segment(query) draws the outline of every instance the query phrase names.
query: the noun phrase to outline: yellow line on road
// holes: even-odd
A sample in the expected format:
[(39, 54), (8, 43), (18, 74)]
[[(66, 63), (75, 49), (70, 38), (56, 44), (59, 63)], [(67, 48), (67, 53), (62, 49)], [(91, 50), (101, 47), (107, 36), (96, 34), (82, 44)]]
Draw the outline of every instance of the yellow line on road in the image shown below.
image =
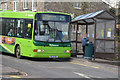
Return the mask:
[(76, 63), (72, 62), (68, 62), (70, 63), (79, 65), (87, 67), (90, 67), (98, 69), (100, 68), (96, 66), (92, 66), (84, 64)]
[(9, 77), (16, 78), (20, 78), (22, 77), (16, 76), (11, 76)]
[(31, 64), (29, 62), (25, 62), (27, 64)]
[(26, 75), (24, 76), (28, 76), (28, 74), (24, 72), (21, 72), (21, 73)]

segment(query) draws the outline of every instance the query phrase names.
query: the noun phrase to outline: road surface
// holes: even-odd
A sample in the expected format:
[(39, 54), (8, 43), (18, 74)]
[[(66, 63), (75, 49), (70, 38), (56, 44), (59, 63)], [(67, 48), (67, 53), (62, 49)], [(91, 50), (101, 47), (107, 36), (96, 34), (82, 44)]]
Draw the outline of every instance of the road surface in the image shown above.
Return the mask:
[[(97, 63), (89, 62), (85, 62), (79, 59), (80, 60), (75, 59), (70, 61), (58, 60), (40, 59), (36, 59), (28, 58), (18, 59), (13, 56), (14, 55), (9, 55), (5, 53), (3, 54), (2, 55), (2, 65), (7, 66), (13, 68), (17, 70), (20, 70), (18, 71), (24, 73), (24, 76), (16, 75), (18, 78), (85, 78), (89, 79), (94, 80), (93, 78), (118, 78), (118, 70), (117, 66), (110, 65), (106, 64)], [(14, 77), (16, 76), (12, 76), (10, 77)], [(4, 73), (4, 68), (3, 71)]]

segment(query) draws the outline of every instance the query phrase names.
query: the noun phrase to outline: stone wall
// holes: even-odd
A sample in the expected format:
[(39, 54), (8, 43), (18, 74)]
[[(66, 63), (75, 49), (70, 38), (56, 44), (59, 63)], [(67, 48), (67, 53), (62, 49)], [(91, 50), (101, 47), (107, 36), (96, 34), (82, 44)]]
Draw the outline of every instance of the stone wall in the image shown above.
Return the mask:
[(44, 11), (44, 2), (37, 2), (37, 11)]
[(95, 12), (101, 10), (108, 10), (109, 9), (109, 5), (105, 4), (107, 3), (101, 2), (81, 2), (82, 5), (79, 7), (82, 9), (74, 8), (73, 5), (75, 3), (71, 2), (45, 2), (45, 6), (44, 4), (45, 8), (45, 11), (54, 11), (61, 12), (70, 13), (74, 13), (75, 15), (75, 17), (81, 15), (82, 14), (86, 14), (91, 12)]
[[(37, 11), (54, 11), (59, 12), (70, 13), (74, 13), (74, 15), (75, 17), (81, 15), (82, 14), (86, 14), (91, 12), (95, 12), (101, 10), (108, 10), (109, 9), (109, 5), (105, 4), (107, 3), (101, 2), (80, 2), (81, 4), (81, 6), (78, 6), (81, 8), (77, 8), (73, 7), (74, 3), (75, 2), (37, 2)], [(23, 7), (23, 1), (25, 0), (16, 0), (17, 2), (17, 11), (24, 11), (25, 9)], [(13, 1), (16, 1), (14, 0), (7, 2), (8, 8), (8, 10), (13, 10)], [(32, 10), (32, 0), (29, 0), (28, 5), (28, 9)], [(1, 6), (2, 6), (2, 9), (4, 9), (4, 6), (5, 2), (3, 2)]]

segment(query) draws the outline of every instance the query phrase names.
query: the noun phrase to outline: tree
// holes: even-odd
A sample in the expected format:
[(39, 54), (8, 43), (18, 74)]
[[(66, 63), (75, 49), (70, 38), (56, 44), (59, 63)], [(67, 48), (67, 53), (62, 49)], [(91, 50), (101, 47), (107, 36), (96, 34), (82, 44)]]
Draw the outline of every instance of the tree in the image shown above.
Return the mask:
[(110, 12), (113, 14), (116, 14), (116, 9), (114, 8), (110, 8), (109, 11)]

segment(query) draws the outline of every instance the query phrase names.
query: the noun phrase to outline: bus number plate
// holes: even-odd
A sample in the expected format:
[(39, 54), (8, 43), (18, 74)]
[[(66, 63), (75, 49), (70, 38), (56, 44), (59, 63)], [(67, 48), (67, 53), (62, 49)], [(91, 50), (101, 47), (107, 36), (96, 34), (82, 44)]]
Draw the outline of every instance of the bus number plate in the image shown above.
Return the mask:
[(49, 58), (58, 58), (58, 56), (49, 56)]

